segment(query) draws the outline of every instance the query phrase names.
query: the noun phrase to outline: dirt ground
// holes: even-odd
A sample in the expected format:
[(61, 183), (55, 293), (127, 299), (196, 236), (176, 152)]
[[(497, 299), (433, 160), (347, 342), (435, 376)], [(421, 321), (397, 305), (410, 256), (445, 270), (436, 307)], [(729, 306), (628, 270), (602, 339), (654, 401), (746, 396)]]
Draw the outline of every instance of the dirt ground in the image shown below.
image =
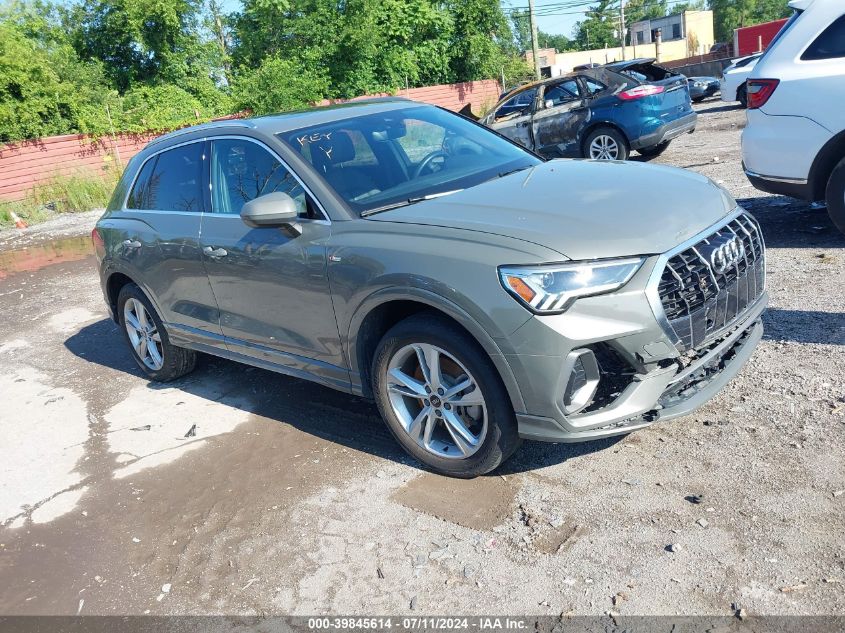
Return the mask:
[(700, 128), (675, 141), (659, 162), (696, 170), (724, 184), (761, 221), (769, 248), (769, 288), (772, 296), (764, 340), (747, 368), (720, 396), (696, 414), (618, 439), (577, 445), (526, 443), (501, 471), (473, 481), (450, 480), (424, 472), (395, 445), (370, 403), (329, 389), (221, 360), (204, 358), (195, 374), (163, 387), (141, 378), (115, 324), (107, 318), (88, 242), (96, 213), (59, 219), (32, 230), (0, 233), (0, 591), (0, 614), (482, 614), (732, 614), (740, 607), (750, 614), (845, 614), (845, 297), (845, 238), (834, 230), (823, 209), (754, 191), (741, 172), (738, 140), (745, 113), (712, 100), (699, 106)]

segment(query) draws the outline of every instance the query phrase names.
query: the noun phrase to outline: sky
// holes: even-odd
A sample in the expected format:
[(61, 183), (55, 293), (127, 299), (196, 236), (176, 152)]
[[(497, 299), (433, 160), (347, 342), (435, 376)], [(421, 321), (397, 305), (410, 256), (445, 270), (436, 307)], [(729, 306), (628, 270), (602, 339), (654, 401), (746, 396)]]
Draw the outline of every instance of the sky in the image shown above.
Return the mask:
[[(584, 16), (585, 5), (590, 4), (582, 0), (535, 0), (535, 12), (537, 16), (537, 25), (539, 30), (549, 34), (560, 34), (570, 37), (576, 22), (580, 21)], [(501, 5), (506, 12), (511, 8), (528, 8), (528, 0), (501, 0)]]

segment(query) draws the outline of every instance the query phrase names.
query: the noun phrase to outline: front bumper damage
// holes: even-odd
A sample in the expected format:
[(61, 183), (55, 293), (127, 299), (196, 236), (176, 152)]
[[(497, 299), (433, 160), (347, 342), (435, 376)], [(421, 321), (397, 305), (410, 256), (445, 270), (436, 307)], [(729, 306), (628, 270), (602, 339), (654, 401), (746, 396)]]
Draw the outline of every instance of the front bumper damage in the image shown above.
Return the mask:
[[(659, 304), (653, 305), (656, 284), (674, 252), (652, 258), (620, 293), (579, 300), (566, 314), (533, 318), (510, 338), (517, 352), (506, 356), (523, 391), (527, 411), (517, 413), (520, 435), (527, 439), (556, 442), (586, 441), (628, 433), (654, 423), (686, 415), (711, 399), (740, 372), (764, 334), (761, 318), (769, 299), (760, 281), (764, 264), (762, 250), (758, 269), (747, 268), (745, 277), (735, 277), (729, 299), (736, 300), (736, 286), (745, 293), (745, 303), (734, 304), (735, 315), (717, 309), (705, 311), (708, 326), (715, 315), (723, 319), (701, 338), (690, 336), (681, 341)], [(580, 384), (595, 388), (589, 406), (582, 406), (573, 395), (575, 373)], [(589, 349), (597, 362), (588, 357), (582, 372), (573, 372), (571, 359)], [(727, 226), (738, 227), (737, 218), (751, 217), (737, 212), (725, 223), (707, 231), (724, 231)], [(720, 295), (713, 299), (712, 306), (721, 306)]]

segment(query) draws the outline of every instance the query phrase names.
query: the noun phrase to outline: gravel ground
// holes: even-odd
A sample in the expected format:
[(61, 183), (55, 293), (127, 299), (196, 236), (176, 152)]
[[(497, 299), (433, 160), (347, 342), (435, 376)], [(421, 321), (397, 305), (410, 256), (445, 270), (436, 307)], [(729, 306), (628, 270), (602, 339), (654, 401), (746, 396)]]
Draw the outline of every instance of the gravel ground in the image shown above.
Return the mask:
[(0, 423), (0, 614), (312, 614), (341, 613), (702, 614), (845, 614), (845, 439), (845, 274), (845, 238), (835, 231), (823, 210), (751, 189), (740, 168), (739, 139), (745, 113), (712, 100), (699, 106), (700, 125), (695, 134), (677, 139), (658, 162), (694, 169), (722, 183), (761, 221), (769, 248), (771, 307), (766, 316), (766, 336), (749, 365), (716, 399), (693, 415), (614, 440), (577, 445), (526, 443), (502, 471), (471, 481), (448, 480), (422, 471), (397, 448), (369, 402), (300, 381), (216, 359), (204, 359), (195, 373), (169, 386), (150, 384), (139, 375), (115, 325), (107, 319), (87, 243), (95, 213), (61, 218), (27, 231), (0, 233)]

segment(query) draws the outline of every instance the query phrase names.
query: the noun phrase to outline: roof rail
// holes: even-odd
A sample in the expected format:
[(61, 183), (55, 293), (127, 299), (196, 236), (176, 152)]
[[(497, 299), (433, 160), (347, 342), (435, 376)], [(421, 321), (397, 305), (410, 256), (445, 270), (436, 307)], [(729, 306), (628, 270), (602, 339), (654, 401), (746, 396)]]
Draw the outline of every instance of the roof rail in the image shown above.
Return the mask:
[(148, 143), (148, 146), (186, 134), (203, 130), (208, 130), (227, 127), (256, 128), (255, 124), (250, 119), (225, 119), (227, 120), (214, 121), (183, 128), (164, 134), (155, 138)]

